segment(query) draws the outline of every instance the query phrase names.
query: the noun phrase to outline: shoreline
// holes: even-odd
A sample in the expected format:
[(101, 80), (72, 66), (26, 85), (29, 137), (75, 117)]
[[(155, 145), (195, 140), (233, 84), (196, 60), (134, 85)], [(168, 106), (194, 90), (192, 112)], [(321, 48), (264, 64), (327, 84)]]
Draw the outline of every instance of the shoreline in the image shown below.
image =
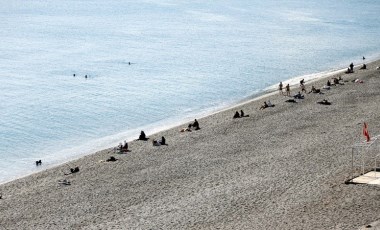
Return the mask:
[[(135, 132), (134, 137), (130, 134), (118, 142), (126, 140), (128, 143), (136, 139), (140, 130), (144, 130), (151, 135), (155, 135), (168, 130), (184, 125), (193, 121), (190, 117), (196, 117), (200, 119), (233, 109), (238, 107), (276, 95), (278, 91), (277, 84), (265, 88), (261, 91), (257, 93), (233, 102), (228, 103), (224, 105), (213, 107), (209, 110), (201, 111), (196, 113), (192, 116), (188, 116), (184, 118), (175, 118), (149, 124), (130, 130), (101, 138), (96, 140), (107, 139), (113, 136), (121, 136), (126, 133), (130, 133)], [(116, 143), (108, 147), (102, 147), (78, 153), (77, 155), (70, 157), (66, 160), (54, 162), (49, 165), (45, 168), (25, 174), (21, 173), (8, 180), (0, 181), (0, 186), (7, 183), (30, 176), (37, 173), (67, 164), (73, 161), (79, 160), (81, 158), (101, 152), (113, 150), (113, 148), (118, 144)], [(344, 74), (346, 69), (333, 69), (325, 71), (293, 77), (283, 81), (283, 84), (289, 83), (293, 92), (295, 87), (298, 88), (300, 78), (306, 78), (306, 86), (307, 86), (325, 79)], [(376, 56), (376, 59), (369, 59), (368, 62), (362, 62), (368, 65), (372, 65), (379, 62), (380, 64), (380, 56)], [(69, 148), (72, 149), (81, 148), (82, 145), (80, 146)], [(171, 121), (172, 125), (164, 125)], [(84, 146), (90, 146), (87, 142)], [(157, 128), (161, 126), (162, 128)]]
[[(130, 153), (118, 155), (107, 149), (69, 161), (70, 166), (63, 164), (0, 185), (2, 215), (0, 221), (6, 229), (18, 229), (28, 226), (38, 229), (111, 229), (210, 229), (354, 229), (377, 220), (380, 212), (380, 202), (377, 198), (380, 193), (380, 187), (364, 185), (345, 185), (344, 181), (349, 177), (350, 156), (348, 149), (354, 142), (363, 139), (361, 134), (362, 122), (367, 120), (371, 134), (376, 135), (379, 130), (380, 70), (375, 69), (380, 64), (379, 60), (367, 65), (367, 70), (356, 70), (354, 74), (343, 74), (344, 85), (338, 85), (322, 94), (306, 94), (304, 99), (294, 103), (283, 102), (289, 97), (280, 95), (275, 91), (266, 97), (255, 98), (251, 100), (197, 119), (202, 130), (182, 133), (178, 132), (186, 123), (152, 134), (148, 133), (149, 141), (133, 141), (129, 143)], [(257, 109), (268, 97), (277, 106), (263, 110)], [(233, 113), (242, 108), (250, 117), (232, 120)], [(166, 136), (167, 146), (152, 146), (151, 140)], [(68, 167), (80, 166), (79, 173), (64, 175)], [(319, 105), (315, 102), (326, 98), (334, 104), (330, 106)], [(313, 83), (319, 89), (325, 84), (326, 76)], [(115, 162), (104, 162), (109, 156), (114, 156), (119, 160)], [(351, 82), (357, 78), (364, 79), (364, 84)], [(63, 179), (70, 181), (70, 185), (58, 184)], [(307, 91), (312, 86), (306, 82)], [(298, 91), (298, 87), (292, 90), (292, 94)]]

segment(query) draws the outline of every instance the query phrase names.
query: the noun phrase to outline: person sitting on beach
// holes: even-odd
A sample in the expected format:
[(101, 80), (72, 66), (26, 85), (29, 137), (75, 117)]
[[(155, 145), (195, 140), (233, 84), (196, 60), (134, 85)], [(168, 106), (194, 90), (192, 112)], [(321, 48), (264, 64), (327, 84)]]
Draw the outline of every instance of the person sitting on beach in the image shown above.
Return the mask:
[(366, 64), (362, 64), (364, 65), (359, 69), (366, 69)]
[(333, 84), (336, 85), (340, 84), (339, 81), (339, 79), (337, 78), (333, 78)]
[(195, 129), (195, 130), (199, 130), (200, 129), (199, 124), (196, 118), (194, 122), (192, 125)]
[(262, 110), (269, 107), (266, 101), (264, 101), (264, 103), (260, 108), (260, 110)]
[(125, 140), (124, 143), (124, 144), (121, 149), (123, 151), (128, 151), (128, 144)]
[(331, 86), (331, 82), (328, 80), (326, 84), (326, 86)]
[(147, 139), (145, 134), (144, 131), (141, 131), (140, 135), (138, 140), (142, 140), (146, 141), (148, 138)]
[(240, 118), (240, 115), (238, 111), (236, 111), (233, 117), (233, 119), (238, 118)]
[(348, 74), (353, 73), (353, 72), (349, 67), (345, 73)]
[(162, 136), (161, 139), (160, 144), (163, 145), (167, 145), (166, 142), (166, 140), (164, 136)]
[(298, 92), (297, 94), (293, 96), (295, 99), (304, 99), (304, 95), (301, 94), (301, 92)]
[(331, 102), (330, 102), (325, 99), (316, 103), (326, 105), (331, 105)]
[(246, 114), (242, 111), (244, 110), (240, 110), (240, 117), (249, 117), (249, 115), (244, 115)]
[(74, 167), (76, 168), (70, 168), (70, 172), (73, 173), (71, 174), (79, 172), (79, 167)]

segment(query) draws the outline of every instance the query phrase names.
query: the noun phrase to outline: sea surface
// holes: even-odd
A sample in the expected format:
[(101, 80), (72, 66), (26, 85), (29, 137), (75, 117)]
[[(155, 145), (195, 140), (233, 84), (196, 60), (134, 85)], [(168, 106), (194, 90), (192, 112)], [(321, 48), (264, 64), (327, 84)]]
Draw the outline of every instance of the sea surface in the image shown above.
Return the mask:
[[(363, 63), (362, 56), (368, 61), (380, 58), (380, 1), (366, 0), (311, 1), (237, 0), (204, 1), (194, 0), (142, 0), (136, 1), (122, 0), (40, 0), (0, 0), (0, 183), (47, 168), (104, 148), (114, 146), (123, 141), (137, 138), (140, 130), (145, 130), (147, 135), (206, 115), (256, 95), (286, 79), (297, 79), (306, 75), (318, 76), (320, 72), (344, 69), (352, 62), (358, 65)], [(36, 168), (34, 162), (41, 159), (43, 167)]]

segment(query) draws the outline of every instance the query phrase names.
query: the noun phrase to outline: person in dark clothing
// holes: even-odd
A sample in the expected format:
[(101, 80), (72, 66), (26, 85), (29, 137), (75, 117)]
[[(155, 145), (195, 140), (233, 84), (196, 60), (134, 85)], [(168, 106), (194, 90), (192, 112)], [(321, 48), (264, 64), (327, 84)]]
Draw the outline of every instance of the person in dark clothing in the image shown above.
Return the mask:
[(160, 144), (162, 145), (166, 145), (166, 140), (164, 136), (162, 136)]
[(144, 131), (141, 131), (140, 135), (138, 140), (142, 140), (146, 141), (148, 138), (147, 139), (145, 134)]
[(196, 129), (194, 130), (199, 130), (200, 129), (199, 124), (196, 118), (192, 126)]
[(355, 72), (353, 71), (354, 65), (352, 62), (350, 65), (350, 69), (351, 73)]
[(236, 111), (233, 117), (235, 119), (236, 118), (240, 118), (240, 115), (238, 111)]

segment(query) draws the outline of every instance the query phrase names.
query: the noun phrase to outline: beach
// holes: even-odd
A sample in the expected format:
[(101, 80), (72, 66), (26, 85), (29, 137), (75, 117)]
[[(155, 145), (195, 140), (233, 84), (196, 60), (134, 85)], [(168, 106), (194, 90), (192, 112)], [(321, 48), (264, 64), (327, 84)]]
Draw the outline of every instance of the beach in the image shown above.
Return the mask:
[[(178, 132), (190, 123), (154, 134), (146, 133), (150, 140), (129, 142), (130, 153), (116, 155), (113, 149), (107, 149), (41, 172), (0, 185), (0, 211), (0, 229), (355, 229), (378, 220), (380, 212), (380, 186), (344, 184), (351, 175), (351, 146), (356, 142), (365, 141), (362, 132), (363, 122), (367, 122), (370, 134), (379, 134), (380, 100), (380, 70), (376, 69), (380, 61), (367, 63), (367, 70), (359, 70), (359, 65), (352, 74), (339, 73), (336, 77), (342, 76), (344, 84), (332, 86), (330, 90), (322, 90), (323, 94), (310, 93), (296, 103), (285, 103), (288, 97), (275, 93), (199, 119), (200, 130), (189, 132)], [(313, 84), (320, 89), (333, 75), (311, 83), (306, 82), (307, 92)], [(151, 141), (162, 137), (166, 138), (168, 146), (153, 146)], [(276, 106), (259, 111), (259, 107), (268, 99)], [(244, 111), (249, 117), (232, 119), (235, 111)], [(322, 105), (315, 103), (324, 99), (330, 101), (332, 105)], [(81, 171), (68, 175), (63, 175), (78, 166)], [(291, 95), (300, 91), (298, 86), (292, 86)], [(111, 156), (118, 158), (116, 162), (104, 162)], [(68, 180), (70, 185), (59, 184), (58, 180)], [(364, 83), (354, 83), (354, 79), (361, 79)]]

